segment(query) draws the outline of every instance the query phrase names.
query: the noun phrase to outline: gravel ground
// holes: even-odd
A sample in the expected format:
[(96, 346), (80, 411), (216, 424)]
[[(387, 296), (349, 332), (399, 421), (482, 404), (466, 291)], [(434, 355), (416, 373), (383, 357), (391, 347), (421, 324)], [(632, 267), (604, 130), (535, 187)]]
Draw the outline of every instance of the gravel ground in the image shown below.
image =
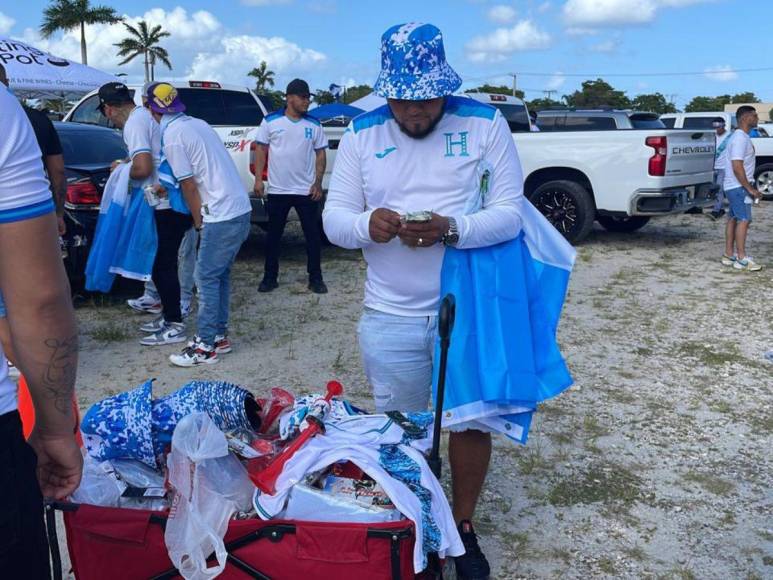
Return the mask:
[[(558, 337), (576, 382), (570, 390), (540, 408), (525, 448), (496, 440), (493, 463), (479, 508), (478, 529), (495, 578), (773, 578), (773, 504), (771, 458), (773, 364), (762, 355), (773, 348), (771, 268), (758, 273), (737, 272), (718, 264), (723, 248), (723, 225), (698, 214), (656, 219), (635, 234), (613, 234), (597, 228), (580, 248)], [(324, 250), (324, 268), (330, 294), (317, 297), (306, 290), (305, 257), (300, 229), (294, 224), (286, 234), (279, 289), (268, 295), (256, 293), (262, 267), (264, 236), (257, 232), (244, 247), (235, 269), (232, 326), (235, 351), (213, 367), (178, 370), (166, 360), (175, 347), (139, 347), (137, 326), (147, 319), (126, 309), (121, 293), (81, 302), (77, 311), (83, 337), (78, 390), (82, 411), (101, 398), (135, 386), (149, 377), (157, 377), (156, 395), (168, 393), (192, 378), (230, 380), (260, 394), (277, 384), (299, 394), (321, 389), (329, 378), (342, 380), (350, 400), (367, 407), (371, 402), (359, 359), (355, 330), (362, 297), (365, 266), (359, 254), (331, 247)], [(759, 262), (773, 261), (773, 203), (767, 202), (756, 212), (749, 249)]]

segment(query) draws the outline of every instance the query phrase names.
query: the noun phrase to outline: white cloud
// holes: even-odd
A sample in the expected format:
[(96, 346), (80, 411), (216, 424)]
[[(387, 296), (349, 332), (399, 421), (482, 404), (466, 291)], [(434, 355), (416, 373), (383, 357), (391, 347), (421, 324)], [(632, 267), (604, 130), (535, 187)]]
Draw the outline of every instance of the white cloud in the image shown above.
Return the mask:
[(218, 48), (210, 52), (202, 52), (197, 54), (189, 70), (189, 76), (204, 79), (221, 79), (233, 81), (244, 80), (249, 69), (265, 60), (271, 69), (279, 74), (286, 71), (307, 71), (326, 59), (325, 55), (315, 50), (303, 48), (281, 37), (268, 38), (242, 35), (223, 38)]
[(564, 18), (569, 25), (591, 26), (636, 23), (645, 23), (650, 21), (654, 18), (657, 7), (657, 0), (568, 0), (563, 8)]
[(560, 88), (565, 82), (566, 78), (562, 72), (556, 72), (550, 79), (547, 83), (545, 88), (549, 90), (556, 90)]
[(467, 43), (468, 58), (475, 62), (489, 61), (494, 62), (503, 60), (514, 52), (547, 49), (551, 43), (550, 35), (536, 27), (530, 20), (524, 20), (509, 28), (498, 28), (488, 35), (475, 37)]
[(4, 34), (9, 33), (15, 23), (14, 19), (0, 12), (0, 34)]
[(501, 5), (495, 5), (490, 8), (487, 13), (487, 17), (493, 22), (501, 24), (508, 24), (514, 21), (516, 16), (516, 10), (511, 6), (499, 4)]
[(552, 8), (552, 5), (550, 1), (546, 1), (539, 5), (537, 9), (538, 13), (544, 13), (548, 11)]
[(617, 52), (620, 44), (619, 40), (611, 39), (596, 44), (591, 46), (590, 49), (591, 51), (599, 53), (609, 54)]
[[(162, 65), (156, 66), (156, 77), (173, 80), (197, 77), (201, 80), (213, 80), (229, 83), (254, 85), (254, 81), (248, 81), (246, 73), (264, 59), (279, 78), (308, 70), (311, 65), (325, 60), (325, 55), (315, 50), (302, 47), (284, 38), (240, 35), (231, 34), (213, 14), (204, 10), (191, 13), (179, 6), (170, 10), (154, 8), (138, 16), (124, 15), (126, 22), (134, 25), (144, 18), (150, 26), (158, 24), (172, 34), (159, 43), (168, 50), (174, 69), (170, 72)], [(111, 73), (126, 72), (130, 82), (143, 81), (143, 61), (139, 56), (130, 63), (119, 67), (115, 44), (128, 35), (122, 24), (110, 25), (87, 25), (86, 32), (90, 65)], [(77, 29), (51, 39), (41, 39), (36, 29), (26, 29), (23, 36), (24, 40), (54, 54), (80, 62), (80, 34)]]
[(644, 24), (652, 21), (660, 8), (667, 7), (677, 8), (712, 0), (567, 0), (563, 8), (563, 18), (569, 26), (605, 26), (623, 24)]
[(713, 67), (709, 67), (705, 69), (705, 76), (712, 80), (722, 82), (727, 82), (735, 80), (738, 78), (738, 73), (734, 71), (732, 67), (728, 65), (720, 65)]

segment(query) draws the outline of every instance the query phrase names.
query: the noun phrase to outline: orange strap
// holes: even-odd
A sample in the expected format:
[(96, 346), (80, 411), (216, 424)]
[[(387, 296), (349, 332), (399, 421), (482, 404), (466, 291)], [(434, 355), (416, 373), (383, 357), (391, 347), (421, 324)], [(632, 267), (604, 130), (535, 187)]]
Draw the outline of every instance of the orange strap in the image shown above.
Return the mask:
[[(35, 410), (32, 400), (25, 378), (21, 376), (18, 383), (18, 410), (20, 414), (23, 428), (23, 433), (26, 440), (30, 436), (35, 424)], [(75, 423), (73, 431), (79, 446), (83, 446), (81, 433), (79, 428), (80, 416), (77, 402), (73, 393), (72, 405), (73, 407), (73, 414), (75, 418)]]

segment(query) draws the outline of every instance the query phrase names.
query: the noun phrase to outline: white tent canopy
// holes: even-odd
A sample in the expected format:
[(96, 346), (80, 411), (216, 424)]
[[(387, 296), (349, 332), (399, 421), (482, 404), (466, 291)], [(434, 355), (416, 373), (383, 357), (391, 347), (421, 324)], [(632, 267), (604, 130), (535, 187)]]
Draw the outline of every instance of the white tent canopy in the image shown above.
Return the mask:
[(374, 93), (371, 93), (349, 104), (352, 106), (359, 108), (365, 111), (371, 111), (387, 103), (385, 98), (379, 96)]
[(38, 98), (53, 95), (59, 96), (85, 93), (97, 88), (105, 83), (119, 80), (114, 76), (103, 72), (97, 69), (61, 58), (9, 37), (0, 36), (0, 62), (5, 68), (11, 89), (21, 96), (32, 98)]

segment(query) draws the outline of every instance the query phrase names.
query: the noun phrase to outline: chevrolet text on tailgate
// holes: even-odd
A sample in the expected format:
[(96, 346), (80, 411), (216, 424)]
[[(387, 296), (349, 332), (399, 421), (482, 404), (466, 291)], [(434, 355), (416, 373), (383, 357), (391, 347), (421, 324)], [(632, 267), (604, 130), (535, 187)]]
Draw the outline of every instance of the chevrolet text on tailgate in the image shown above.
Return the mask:
[[(578, 242), (588, 235), (595, 220), (610, 231), (629, 232), (642, 228), (651, 217), (683, 212), (711, 204), (716, 194), (713, 171), (715, 134), (712, 130), (687, 131), (666, 129), (656, 114), (613, 110), (576, 111), (572, 110), (550, 110), (537, 113), (538, 132), (518, 131), (511, 127), (523, 169), (525, 195), (571, 243)], [(469, 97), (499, 108), (506, 104), (510, 114), (516, 108), (528, 115), (522, 100), (508, 96), (504, 103), (501, 96), (470, 92)]]

